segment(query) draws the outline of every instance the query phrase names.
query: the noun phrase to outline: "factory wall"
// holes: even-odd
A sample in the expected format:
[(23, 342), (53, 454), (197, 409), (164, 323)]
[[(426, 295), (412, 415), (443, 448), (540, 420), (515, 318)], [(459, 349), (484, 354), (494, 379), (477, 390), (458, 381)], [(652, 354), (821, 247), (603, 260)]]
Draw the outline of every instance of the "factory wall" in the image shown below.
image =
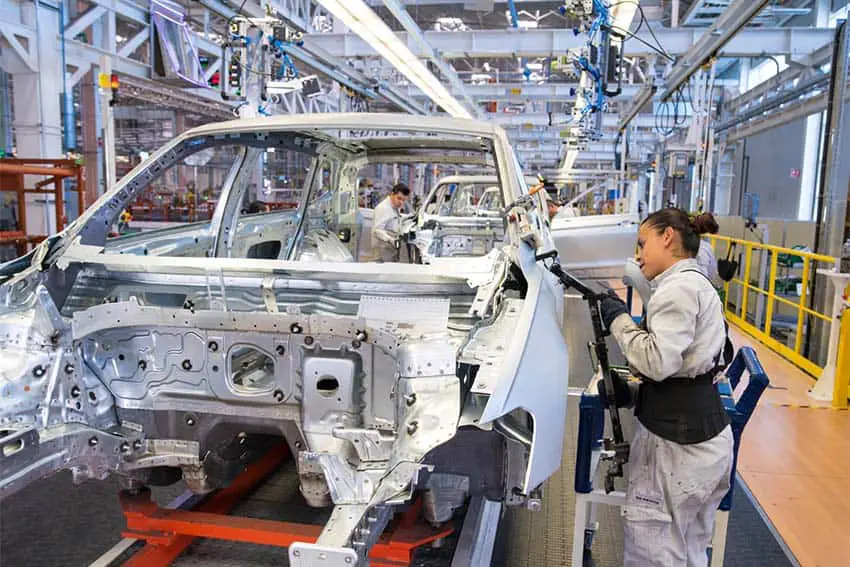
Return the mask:
[(789, 248), (798, 245), (806, 246), (810, 248), (814, 247), (815, 223), (810, 221), (784, 220), (769, 220), (763, 219), (758, 222), (758, 226), (753, 229), (747, 228), (745, 218), (738, 216), (718, 216), (719, 234), (728, 237)]
[[(788, 219), (796, 219), (799, 205), (805, 136), (805, 120), (801, 119), (747, 138), (745, 149), (740, 155), (745, 159), (749, 158), (748, 163), (742, 164), (739, 158), (735, 173), (735, 194), (740, 188), (740, 183), (745, 183), (743, 191), (758, 195), (760, 199), (759, 216), (763, 218)], [(738, 212), (735, 205), (737, 201), (733, 199), (732, 214)], [(742, 175), (742, 169), (747, 172)]]

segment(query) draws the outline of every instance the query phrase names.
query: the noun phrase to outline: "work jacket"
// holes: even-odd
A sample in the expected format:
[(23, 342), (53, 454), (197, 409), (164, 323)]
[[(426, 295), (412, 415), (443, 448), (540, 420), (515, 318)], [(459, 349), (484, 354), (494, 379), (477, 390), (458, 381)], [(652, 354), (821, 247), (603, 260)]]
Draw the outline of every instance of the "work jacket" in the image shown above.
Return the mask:
[(392, 207), (389, 197), (385, 197), (374, 210), (373, 217), (373, 223), (371, 231), (371, 244), (374, 249), (390, 245), (394, 247), (401, 231), (401, 215), (399, 210)]
[(639, 327), (628, 314), (619, 315), (611, 324), (611, 332), (619, 344), (630, 366), (643, 378), (658, 381), (671, 377), (694, 377), (710, 371), (715, 366), (718, 356), (725, 343), (726, 333), (723, 312), (719, 296), (706, 277), (697, 271), (701, 269), (694, 259), (685, 259), (678, 262), (651, 281), (652, 293), (646, 307), (646, 329)]

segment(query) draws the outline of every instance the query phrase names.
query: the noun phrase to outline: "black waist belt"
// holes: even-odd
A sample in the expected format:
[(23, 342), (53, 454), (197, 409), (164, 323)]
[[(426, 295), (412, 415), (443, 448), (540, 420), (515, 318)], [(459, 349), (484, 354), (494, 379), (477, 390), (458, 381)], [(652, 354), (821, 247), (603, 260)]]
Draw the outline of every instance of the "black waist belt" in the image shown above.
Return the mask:
[(692, 378), (672, 377), (659, 382), (644, 378), (639, 388), (635, 411), (635, 415), (642, 425), (653, 433), (665, 439), (682, 444), (691, 444), (703, 442), (713, 438), (729, 424), (730, 420), (723, 406), (719, 393), (713, 383), (716, 371)]

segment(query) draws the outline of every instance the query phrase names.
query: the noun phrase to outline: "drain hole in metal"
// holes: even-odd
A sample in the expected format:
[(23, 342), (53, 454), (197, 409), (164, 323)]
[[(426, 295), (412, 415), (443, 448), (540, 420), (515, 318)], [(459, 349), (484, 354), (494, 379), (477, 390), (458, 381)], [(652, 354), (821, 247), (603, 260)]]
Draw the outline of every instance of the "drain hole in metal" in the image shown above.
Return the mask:
[(339, 388), (339, 382), (335, 377), (329, 376), (323, 376), (317, 381), (316, 388), (320, 394), (326, 397), (330, 397), (334, 396)]

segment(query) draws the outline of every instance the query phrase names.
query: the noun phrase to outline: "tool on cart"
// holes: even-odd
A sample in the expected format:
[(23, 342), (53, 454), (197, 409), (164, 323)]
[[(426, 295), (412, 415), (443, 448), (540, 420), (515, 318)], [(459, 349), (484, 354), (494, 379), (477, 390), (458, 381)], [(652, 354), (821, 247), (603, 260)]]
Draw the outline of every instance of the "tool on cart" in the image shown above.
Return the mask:
[[(598, 368), (602, 376), (612, 429), (613, 439), (604, 439), (605, 449), (609, 456), (607, 458), (611, 461), (606, 472), (604, 484), (607, 493), (614, 491), (614, 478), (624, 476), (623, 465), (628, 462), (630, 444), (625, 441), (616, 400), (613, 371), (609, 362), (607, 345), (605, 339), (609, 332), (603, 325), (601, 314), (601, 302), (608, 294), (596, 291), (568, 272), (556, 261), (557, 251), (553, 250), (537, 256), (537, 261), (543, 261), (548, 270), (556, 276), (567, 289), (572, 288), (580, 293), (589, 306), (594, 335), (592, 346), (596, 355)], [(545, 263), (550, 258), (552, 263)]]

